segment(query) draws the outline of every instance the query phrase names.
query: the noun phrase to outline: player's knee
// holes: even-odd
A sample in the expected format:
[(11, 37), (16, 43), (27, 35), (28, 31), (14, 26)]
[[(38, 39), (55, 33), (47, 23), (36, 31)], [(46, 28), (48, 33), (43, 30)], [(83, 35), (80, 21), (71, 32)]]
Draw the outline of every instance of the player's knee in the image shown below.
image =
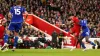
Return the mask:
[(18, 33), (16, 32), (15, 31), (14, 36), (18, 36)]
[(88, 40), (85, 41), (88, 42)]
[(10, 31), (8, 30), (6, 30), (6, 34), (9, 35), (10, 35)]
[(89, 39), (88, 41), (87, 39), (86, 42), (90, 43)]

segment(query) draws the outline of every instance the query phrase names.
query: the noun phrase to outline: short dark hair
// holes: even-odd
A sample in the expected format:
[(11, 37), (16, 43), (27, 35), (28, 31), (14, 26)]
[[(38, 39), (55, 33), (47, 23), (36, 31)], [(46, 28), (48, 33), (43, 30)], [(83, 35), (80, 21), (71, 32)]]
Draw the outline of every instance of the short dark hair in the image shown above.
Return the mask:
[(23, 2), (21, 0), (17, 0), (16, 3), (16, 5), (19, 5)]

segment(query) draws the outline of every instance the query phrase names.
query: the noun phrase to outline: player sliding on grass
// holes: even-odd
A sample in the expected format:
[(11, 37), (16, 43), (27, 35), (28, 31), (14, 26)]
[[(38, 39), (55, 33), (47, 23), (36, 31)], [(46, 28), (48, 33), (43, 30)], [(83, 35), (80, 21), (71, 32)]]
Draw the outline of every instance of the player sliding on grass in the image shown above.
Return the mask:
[[(13, 18), (11, 20), (9, 26), (6, 32), (4, 39), (5, 41), (4, 40), (4, 45), (1, 50), (5, 50), (5, 49), (7, 46), (8, 37), (11, 30), (12, 31), (14, 32), (14, 45), (12, 51), (14, 51), (16, 47), (18, 39), (18, 33), (19, 31), (22, 27), (23, 21), (24, 23), (23, 14), (25, 14), (23, 13), (28, 14), (25, 9), (25, 8), (21, 6), (22, 2), (23, 1), (17, 0), (16, 2), (16, 6), (11, 7), (10, 11), (8, 15), (8, 16)], [(9, 32), (9, 30), (10, 30), (10, 31)]]
[(81, 18), (80, 23), (82, 30), (81, 37), (80, 38), (80, 42), (84, 52), (86, 49), (86, 48), (83, 42), (82, 41), (83, 38), (85, 38), (86, 42), (91, 43), (89, 44), (93, 45), (93, 47), (97, 46), (92, 42), (89, 40), (90, 32), (90, 30), (88, 26), (87, 25), (87, 19), (85, 18), (86, 19)]

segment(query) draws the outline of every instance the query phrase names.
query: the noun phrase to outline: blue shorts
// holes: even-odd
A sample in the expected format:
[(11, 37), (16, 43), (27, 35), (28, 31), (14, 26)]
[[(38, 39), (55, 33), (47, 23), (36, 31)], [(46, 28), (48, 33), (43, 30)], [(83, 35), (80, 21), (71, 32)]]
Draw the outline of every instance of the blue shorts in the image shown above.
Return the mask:
[(90, 35), (90, 31), (88, 30), (84, 30), (81, 35), (83, 37), (89, 36)]
[(8, 29), (8, 30), (13, 31), (19, 32), (19, 29), (20, 31), (22, 27), (22, 23), (10, 23)]

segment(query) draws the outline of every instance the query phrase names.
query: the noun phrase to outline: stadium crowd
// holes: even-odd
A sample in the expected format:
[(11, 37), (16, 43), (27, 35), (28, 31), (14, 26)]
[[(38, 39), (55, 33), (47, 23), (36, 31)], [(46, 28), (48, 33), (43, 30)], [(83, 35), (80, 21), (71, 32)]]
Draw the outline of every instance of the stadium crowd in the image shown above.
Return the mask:
[[(26, 9), (29, 13), (34, 14), (43, 19), (47, 21), (52, 24), (56, 25), (56, 26), (61, 28), (62, 29), (66, 31), (70, 31), (69, 30), (71, 26), (72, 25), (69, 25), (70, 22), (68, 20), (69, 17), (74, 14), (75, 16), (76, 14), (79, 18), (82, 17), (87, 18), (88, 20), (88, 24), (91, 31), (91, 37), (94, 38), (100, 37), (100, 0), (22, 0), (23, 2), (22, 4)], [(7, 24), (6, 25), (9, 23), (10, 19), (8, 18), (8, 14), (10, 7), (15, 5), (15, 3), (13, 3), (17, 0), (0, 0), (0, 10), (3, 15), (4, 15), (7, 20)], [(42, 33), (38, 31), (34, 31), (36, 30), (29, 28), (31, 27), (25, 24), (24, 25), (20, 33), (20, 36), (26, 35), (29, 36), (33, 35), (34, 37), (38, 37), (39, 35), (43, 36), (42, 35), (45, 37), (46, 36)], [(12, 38), (13, 34), (13, 32), (11, 35)]]

